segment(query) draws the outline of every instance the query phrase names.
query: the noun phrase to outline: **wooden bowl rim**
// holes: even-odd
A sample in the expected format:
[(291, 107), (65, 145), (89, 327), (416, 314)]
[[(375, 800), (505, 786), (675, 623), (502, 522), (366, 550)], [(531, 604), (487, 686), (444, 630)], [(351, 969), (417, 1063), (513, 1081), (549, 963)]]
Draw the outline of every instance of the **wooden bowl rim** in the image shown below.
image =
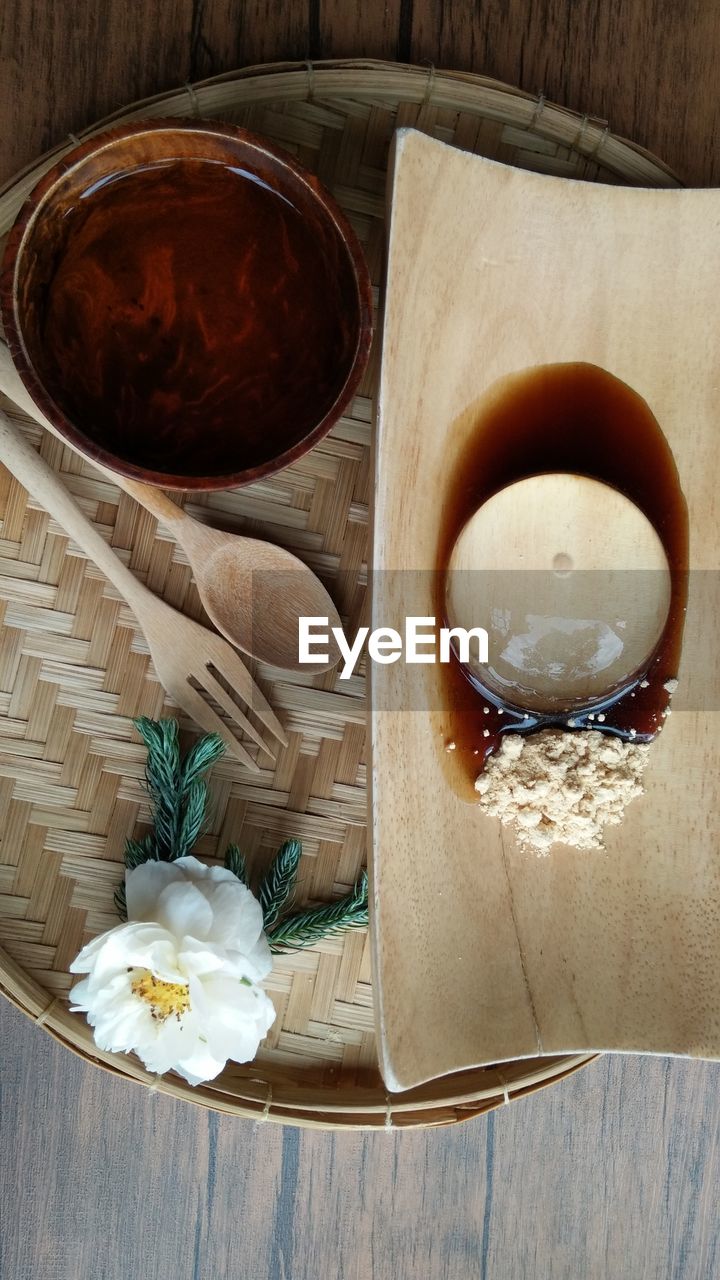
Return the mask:
[[(136, 121), (96, 134), (65, 155), (41, 177), (25, 200), (8, 235), (0, 271), (0, 309), (8, 347), (18, 373), (35, 403), (67, 442), (92, 461), (129, 478), (166, 489), (206, 492), (243, 486), (281, 470), (298, 460), (326, 436), (353, 398), (366, 367), (373, 335), (372, 287), (369, 272), (358, 237), (337, 202), (317, 178), (280, 147), (243, 127), (220, 121), (169, 117)], [(91, 157), (129, 138), (149, 133), (188, 133), (208, 133), (238, 143), (252, 152), (268, 156), (302, 185), (337, 233), (349, 257), (355, 283), (357, 303), (357, 340), (349, 371), (330, 408), (306, 436), (274, 458), (256, 466), (221, 475), (186, 476), (143, 468), (109, 451), (78, 428), (48, 392), (26, 350), (21, 322), (18, 314), (16, 282), (27, 238), (54, 190), (70, 172), (80, 167)]]

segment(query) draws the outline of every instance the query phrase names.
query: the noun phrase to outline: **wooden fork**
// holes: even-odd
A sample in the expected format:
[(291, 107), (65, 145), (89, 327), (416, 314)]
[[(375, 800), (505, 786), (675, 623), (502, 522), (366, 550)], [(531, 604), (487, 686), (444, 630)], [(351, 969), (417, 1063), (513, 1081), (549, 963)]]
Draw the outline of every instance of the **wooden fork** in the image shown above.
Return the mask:
[(233, 723), (271, 756), (269, 745), (220, 682), (221, 676), (247, 708), (283, 746), (288, 742), (283, 728), (235, 650), (223, 638), (181, 614), (138, 581), (84, 515), (58, 476), (31, 446), (4, 413), (0, 412), (0, 460), (105, 574), (133, 610), (147, 642), (158, 679), (171, 699), (206, 731), (219, 733), (230, 751), (249, 769), (259, 772), (256, 761), (207, 701), (210, 696), (226, 713)]

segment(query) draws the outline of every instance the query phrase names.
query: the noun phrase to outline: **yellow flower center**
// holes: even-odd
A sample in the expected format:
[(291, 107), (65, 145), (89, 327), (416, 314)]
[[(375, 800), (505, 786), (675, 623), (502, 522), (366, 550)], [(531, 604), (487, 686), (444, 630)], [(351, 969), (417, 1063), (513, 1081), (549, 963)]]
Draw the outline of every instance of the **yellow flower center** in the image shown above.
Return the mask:
[(178, 1019), (190, 1008), (189, 987), (180, 983), (170, 983), (156, 978), (149, 970), (139, 970), (131, 985), (132, 993), (147, 1003), (150, 1007), (152, 1019), (163, 1022), (173, 1015)]

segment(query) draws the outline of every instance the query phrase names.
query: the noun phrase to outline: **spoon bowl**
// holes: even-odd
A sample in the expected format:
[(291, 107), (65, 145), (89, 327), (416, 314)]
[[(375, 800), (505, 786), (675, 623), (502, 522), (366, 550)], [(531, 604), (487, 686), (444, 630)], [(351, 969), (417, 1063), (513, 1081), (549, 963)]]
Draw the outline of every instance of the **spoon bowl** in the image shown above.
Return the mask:
[[(191, 562), (200, 598), (208, 615), (219, 631), (242, 651), (274, 666), (287, 670), (316, 674), (333, 667), (339, 659), (339, 651), (330, 634), (329, 662), (299, 663), (299, 617), (327, 617), (329, 628), (340, 626), (340, 619), (330, 596), (316, 575), (298, 558), (286, 550), (263, 541), (207, 529), (185, 515), (182, 525), (183, 545)], [(207, 546), (211, 554), (201, 560), (192, 552), (202, 544)]]

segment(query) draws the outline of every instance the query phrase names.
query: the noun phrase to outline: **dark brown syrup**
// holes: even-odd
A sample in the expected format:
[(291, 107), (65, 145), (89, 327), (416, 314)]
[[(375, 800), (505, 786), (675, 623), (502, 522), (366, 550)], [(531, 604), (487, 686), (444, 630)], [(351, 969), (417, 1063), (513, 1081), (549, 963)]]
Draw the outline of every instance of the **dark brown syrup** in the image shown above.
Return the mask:
[(441, 732), (449, 749), (446, 758), (456, 780), (471, 786), (505, 731), (530, 731), (552, 725), (574, 728), (595, 728), (637, 741), (649, 741), (661, 728), (670, 697), (663, 685), (678, 674), (687, 594), (688, 532), (687, 511), (671, 449), (647, 403), (623, 382), (593, 364), (545, 365), (511, 377), (478, 411), (467, 445), (450, 476), (444, 500), (435, 579), (435, 616), (445, 618), (446, 574), (453, 546), (465, 523), (486, 500), (504, 487), (529, 476), (552, 472), (568, 472), (592, 477), (619, 489), (647, 515), (663, 542), (671, 573), (672, 593), (667, 625), (646, 671), (606, 702), (559, 717), (525, 714), (489, 693), (453, 655), (451, 663), (439, 665), (444, 707)]
[(185, 157), (117, 173), (89, 188), (65, 217), (64, 243), (46, 288), (42, 329), (42, 375), (51, 394), (70, 420), (93, 440), (142, 468), (181, 475), (223, 475), (260, 465), (300, 443), (331, 409), (353, 363), (357, 338), (357, 292), (350, 259), (339, 233), (307, 208), (300, 209), (256, 173), (215, 162)]

